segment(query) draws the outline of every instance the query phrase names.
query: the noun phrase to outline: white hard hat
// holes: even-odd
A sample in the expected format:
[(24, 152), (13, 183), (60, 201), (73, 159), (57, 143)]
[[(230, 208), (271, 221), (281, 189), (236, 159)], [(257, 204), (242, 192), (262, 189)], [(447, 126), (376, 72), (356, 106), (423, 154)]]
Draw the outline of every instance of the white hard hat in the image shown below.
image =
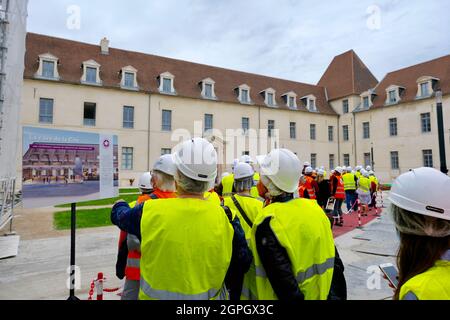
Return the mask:
[(298, 158), (294, 153), (287, 149), (274, 149), (267, 155), (261, 163), (261, 174), (266, 176), (280, 189), (288, 193), (292, 193), (297, 190), (299, 181), (301, 174), (301, 164)]
[(153, 167), (154, 172), (155, 171), (159, 171), (171, 176), (174, 176), (177, 168), (173, 160), (173, 158), (171, 154), (165, 154), (167, 155), (162, 155), (155, 163)]
[(304, 166), (307, 167), (311, 165), (309, 162), (304, 162)]
[(351, 171), (352, 173), (352, 167), (350, 166), (349, 165), (346, 169), (346, 171), (350, 173)]
[(344, 173), (343, 172), (343, 168), (339, 166), (335, 168), (335, 171), (339, 173), (340, 174)]
[(240, 162), (251, 164), (255, 163), (254, 162), (253, 159), (248, 155), (243, 155), (242, 157), (241, 155)]
[(242, 162), (235, 167), (234, 178), (236, 180), (242, 179), (244, 178), (253, 177), (254, 173), (254, 170), (248, 163)]
[(234, 171), (234, 169), (239, 162), (240, 162), (239, 159), (234, 159), (231, 168), (232, 166), (233, 173)]
[(143, 190), (149, 190), (153, 189), (153, 186), (151, 182), (152, 177), (150, 173), (151, 172), (146, 172), (140, 176), (139, 181), (139, 188)]
[(356, 169), (356, 171), (361, 171), (363, 169), (362, 166), (358, 166), (354, 169)]
[(217, 154), (212, 144), (205, 139), (201, 138), (193, 138), (177, 145), (174, 149), (173, 160), (179, 171), (187, 177), (197, 181), (209, 182), (214, 181), (217, 175)]
[(224, 172), (223, 174), (222, 172), (221, 178), (223, 178), (231, 174), (228, 172)]
[(369, 177), (369, 172), (365, 170), (363, 171), (361, 171), (363, 176), (365, 177)]
[(318, 171), (318, 175), (321, 176), (325, 175), (324, 174), (324, 170), (323, 169), (319, 169)]
[(305, 168), (305, 174), (312, 174), (314, 170), (313, 169), (313, 168), (309, 166)]
[(371, 170), (369, 173), (369, 175), (374, 175), (374, 171)]
[[(427, 168), (423, 167), (409, 171), (399, 176), (394, 182), (391, 189), (389, 198), (393, 204), (405, 210), (424, 215), (446, 220), (450, 220), (450, 202), (449, 198), (450, 192), (450, 177), (433, 168)], [(432, 186), (434, 192), (430, 192), (430, 186)]]
[(366, 171), (370, 171), (369, 172), (372, 170), (371, 166), (367, 166), (366, 169)]
[(320, 169), (323, 170), (325, 169), (324, 166), (320, 166)]

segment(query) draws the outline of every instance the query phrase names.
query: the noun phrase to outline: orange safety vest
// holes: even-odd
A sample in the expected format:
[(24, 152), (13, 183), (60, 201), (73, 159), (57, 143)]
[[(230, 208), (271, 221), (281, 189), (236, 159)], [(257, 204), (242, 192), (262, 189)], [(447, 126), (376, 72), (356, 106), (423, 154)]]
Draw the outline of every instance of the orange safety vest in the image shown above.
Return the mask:
[(343, 181), (342, 176), (336, 176), (337, 182), (338, 180), (336, 191), (334, 197), (337, 199), (345, 199), (345, 192), (344, 185)]
[[(135, 280), (140, 281), (140, 264), (141, 254), (140, 250), (129, 250), (127, 258), (127, 264), (125, 270), (125, 275), (128, 280)], [(175, 193), (169, 192), (163, 192), (157, 189), (153, 193), (158, 199), (167, 198), (174, 198), (176, 197)], [(137, 204), (141, 204), (147, 201), (152, 199), (151, 195), (145, 194), (139, 196), (137, 200)], [(125, 232), (125, 238), (127, 235)]]
[(315, 189), (314, 188), (312, 184), (312, 182), (314, 179), (310, 176), (306, 176), (306, 180), (305, 187), (308, 193), (309, 197), (309, 199), (313, 200), (316, 199)]

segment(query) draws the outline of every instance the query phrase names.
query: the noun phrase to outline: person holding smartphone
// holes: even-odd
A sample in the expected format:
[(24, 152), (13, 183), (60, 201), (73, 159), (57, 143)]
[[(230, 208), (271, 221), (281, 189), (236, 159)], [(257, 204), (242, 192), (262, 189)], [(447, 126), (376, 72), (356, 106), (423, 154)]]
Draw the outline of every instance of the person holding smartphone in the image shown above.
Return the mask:
[(397, 259), (397, 263), (399, 271), (398, 286), (395, 291), (394, 300), (450, 300), (450, 178), (436, 169), (430, 168), (417, 168), (401, 175), (394, 181), (390, 193), (391, 209), (396, 228), (400, 237), (400, 246)]

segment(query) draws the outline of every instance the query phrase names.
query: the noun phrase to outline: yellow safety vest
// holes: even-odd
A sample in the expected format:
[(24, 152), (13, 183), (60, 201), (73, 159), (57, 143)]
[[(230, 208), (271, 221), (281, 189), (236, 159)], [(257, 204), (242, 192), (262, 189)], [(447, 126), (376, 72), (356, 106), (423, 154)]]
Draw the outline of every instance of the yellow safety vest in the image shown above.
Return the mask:
[(225, 176), (222, 180), (222, 185), (223, 187), (222, 192), (222, 196), (225, 197), (231, 197), (233, 188), (234, 180), (234, 174), (230, 174), (232, 175)]
[(347, 173), (342, 176), (344, 184), (344, 189), (345, 191), (350, 190), (356, 190), (356, 188), (355, 175), (352, 173)]
[(259, 173), (256, 172), (253, 177), (254, 185), (251, 189), (250, 193), (252, 197), (256, 198), (256, 199), (260, 197), (259, 194), (258, 190), (256, 186), (260, 179), (260, 177)]
[(355, 175), (357, 178), (358, 179), (362, 176), (360, 171), (356, 171), (355, 174)]
[(211, 192), (207, 191), (209, 192), (205, 192), (204, 195), (205, 200), (211, 201), (213, 203), (219, 206), (221, 205), (221, 201), (219, 195), (215, 192)]
[(307, 199), (295, 199), (285, 203), (274, 203), (264, 208), (261, 214), (257, 218), (252, 233), (251, 245), (254, 257), (256, 272), (256, 278), (257, 298), (261, 300), (273, 300), (277, 298), (258, 255), (255, 240), (256, 229), (266, 218), (271, 217), (270, 225), (279, 242), (286, 250), (292, 266), (292, 271), (298, 282), (299, 288), (306, 300), (326, 300), (330, 290), (334, 268), (335, 250), (333, 237), (329, 220), (315, 201)]
[(327, 176), (327, 173), (324, 169), (324, 173), (323, 176), (325, 180)]
[(371, 183), (369, 179), (370, 178), (363, 177), (365, 176), (360, 176), (359, 180), (358, 181), (358, 185), (361, 191), (362, 190), (364, 192), (368, 192), (370, 191), (370, 187)]
[[(246, 214), (250, 221), (254, 223), (258, 215), (262, 212), (263, 206), (263, 202), (251, 197), (236, 195), (234, 196)], [(241, 294), (241, 300), (256, 300), (256, 281), (255, 277), (256, 275), (255, 266), (253, 262), (248, 272), (244, 276), (243, 286)], [(224, 199), (224, 205), (230, 208), (234, 217), (236, 214), (239, 218), (246, 237), (248, 243), (250, 244), (251, 234), (252, 229), (247, 223), (238, 210), (233, 201), (231, 197)]]
[(401, 287), (399, 296), (400, 300), (450, 300), (450, 249), (445, 256), (449, 257), (436, 261), (435, 265), (426, 271), (410, 279)]
[(231, 259), (234, 230), (223, 209), (209, 201), (197, 199), (175, 198), (156, 201), (145, 201), (141, 222), (141, 253), (141, 277), (139, 299), (144, 300), (150, 299), (159, 300), (195, 300), (224, 299), (228, 297), (224, 285), (224, 281)]

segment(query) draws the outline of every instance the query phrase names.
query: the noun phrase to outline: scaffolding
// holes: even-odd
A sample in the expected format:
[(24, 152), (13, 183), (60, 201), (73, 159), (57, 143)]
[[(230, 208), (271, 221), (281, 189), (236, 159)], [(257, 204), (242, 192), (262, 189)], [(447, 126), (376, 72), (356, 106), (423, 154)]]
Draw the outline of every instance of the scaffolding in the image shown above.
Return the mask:
[(12, 220), (14, 211), (14, 207), (19, 203), (20, 198), (15, 191), (17, 171), (17, 159), (20, 142), (19, 130), (20, 128), (20, 115), (21, 99), (23, 80), (25, 45), (26, 28), (27, 8), (28, 0), (0, 0), (0, 231), (9, 223), (10, 231), (12, 231)]

